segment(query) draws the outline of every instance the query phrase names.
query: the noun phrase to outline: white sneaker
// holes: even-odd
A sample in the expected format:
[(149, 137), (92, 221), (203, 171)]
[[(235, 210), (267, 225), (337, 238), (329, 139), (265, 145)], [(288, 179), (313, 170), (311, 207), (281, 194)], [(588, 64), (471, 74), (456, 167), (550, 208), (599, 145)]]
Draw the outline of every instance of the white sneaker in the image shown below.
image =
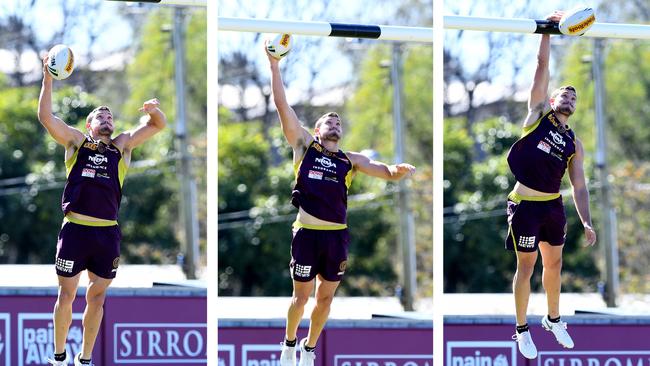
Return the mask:
[(553, 333), (557, 341), (564, 347), (570, 349), (574, 347), (574, 343), (567, 331), (567, 323), (560, 321), (556, 323), (551, 322), (548, 318), (548, 316), (544, 316), (541, 323), (544, 329)]
[(517, 333), (511, 337), (512, 339), (517, 341), (518, 345), (518, 349), (523, 356), (528, 359), (533, 359), (537, 357), (537, 350), (535, 344), (533, 343), (529, 330), (521, 333)]
[(82, 353), (78, 353), (74, 358), (74, 366), (93, 366), (92, 361), (90, 365), (86, 364), (82, 364), (80, 360), (81, 354)]
[(64, 361), (57, 361), (52, 358), (48, 358), (47, 361), (50, 364), (56, 366), (67, 366), (68, 362), (68, 357), (66, 352), (66, 357)]
[(296, 366), (296, 348), (295, 346), (291, 347), (290, 346), (286, 346), (284, 342), (281, 343), (282, 349), (280, 359), (280, 366)]
[(314, 351), (308, 351), (304, 348), (307, 341), (307, 338), (305, 338), (301, 340), (299, 344), (300, 356), (299, 366), (314, 366), (314, 363), (316, 356)]

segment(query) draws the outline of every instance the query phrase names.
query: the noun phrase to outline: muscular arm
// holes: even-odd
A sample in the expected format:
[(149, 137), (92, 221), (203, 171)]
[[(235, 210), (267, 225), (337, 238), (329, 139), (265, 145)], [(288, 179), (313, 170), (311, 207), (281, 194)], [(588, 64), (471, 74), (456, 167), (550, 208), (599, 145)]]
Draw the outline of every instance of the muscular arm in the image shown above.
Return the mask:
[(384, 163), (370, 159), (366, 156), (362, 154), (354, 152), (348, 152), (347, 154), (351, 160), (355, 169), (364, 174), (388, 180), (399, 180), (411, 175), (415, 172), (415, 167), (409, 164), (402, 163), (395, 165), (388, 165)]
[(293, 108), (289, 105), (287, 101), (279, 67), (279, 62), (280, 61), (267, 54), (269, 60), (272, 77), (271, 83), (273, 98), (279, 117), (284, 136), (292, 147), (295, 155), (301, 156), (304, 151), (314, 139), (306, 128), (302, 126)]
[(586, 182), (583, 165), (584, 155), (583, 147), (581, 141), (576, 139), (576, 152), (569, 165), (569, 177), (571, 182), (574, 202), (579, 216), (584, 227), (588, 245), (593, 245), (596, 240), (596, 236), (592, 227), (589, 204), (589, 194)]
[(115, 145), (124, 151), (129, 152), (134, 148), (140, 145), (165, 128), (166, 124), (166, 115), (159, 109), (160, 104), (158, 100), (154, 98), (143, 103), (143, 107), (139, 110), (148, 114), (144, 122), (132, 130), (126, 131), (117, 136), (114, 140)]
[(75, 128), (69, 126), (62, 120), (54, 115), (52, 111), (52, 86), (53, 80), (45, 68), (47, 57), (43, 61), (44, 64), (42, 88), (39, 96), (38, 113), (39, 122), (45, 127), (48, 132), (56, 141), (67, 149), (79, 146), (82, 142), (84, 138), (83, 133)]
[[(524, 128), (532, 124), (541, 117), (542, 113), (548, 110), (550, 106), (548, 99), (548, 88), (550, 76), (549, 68), (550, 52), (550, 35), (546, 34), (541, 36), (537, 57), (537, 65), (532, 86), (531, 87), (528, 102), (528, 114), (524, 122)], [(547, 17), (548, 21), (559, 22), (564, 13), (561, 11), (556, 11)]]

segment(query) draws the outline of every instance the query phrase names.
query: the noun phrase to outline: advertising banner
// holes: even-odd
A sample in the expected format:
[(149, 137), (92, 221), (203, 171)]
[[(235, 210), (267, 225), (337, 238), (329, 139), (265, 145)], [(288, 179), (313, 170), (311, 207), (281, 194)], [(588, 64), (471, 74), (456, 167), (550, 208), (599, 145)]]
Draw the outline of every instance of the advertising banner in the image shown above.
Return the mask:
[[(330, 320), (320, 337), (316, 352), (316, 366), (433, 366), (433, 340), (431, 322), (420, 322), (420, 326), (413, 326), (414, 321), (374, 320), (359, 322)], [(256, 326), (253, 320), (246, 325), (240, 322), (235, 326), (228, 326), (226, 322), (220, 322), (219, 331), (219, 366), (258, 366), (279, 364), (281, 345), (285, 331), (280, 321), (272, 326)], [(301, 326), (298, 337), (306, 336), (307, 328)]]
[[(116, 296), (109, 293), (104, 306), (104, 316), (93, 353), (94, 364), (110, 366), (131, 364), (136, 365), (207, 365), (207, 349), (206, 302), (205, 291), (197, 296), (154, 296), (138, 295), (136, 290), (130, 290), (130, 296)], [(56, 300), (56, 291), (42, 290), (33, 295), (9, 294), (0, 294), (0, 366), (49, 366), (47, 359), (52, 357), (54, 352), (54, 330), (52, 314)], [(69, 365), (73, 365), (72, 357), (81, 351), (83, 326), (82, 322), (85, 300), (83, 294), (78, 294), (73, 306), (73, 319), (67, 336), (66, 351), (69, 357)]]
[(446, 317), (444, 330), (445, 346), (445, 366), (514, 366), (521, 365), (556, 366), (650, 366), (650, 344), (647, 339), (650, 334), (650, 318), (629, 316), (590, 315), (584, 316), (562, 317), (569, 324), (567, 329), (575, 344), (574, 349), (564, 349), (555, 339), (552, 333), (544, 330), (541, 326), (539, 317), (530, 317), (529, 322), (531, 335), (538, 351), (538, 358), (531, 360), (526, 359), (518, 353), (517, 344), (511, 337), (515, 333), (514, 320), (497, 317), (490, 321), (484, 317), (477, 317), (473, 323), (468, 317), (457, 318)]

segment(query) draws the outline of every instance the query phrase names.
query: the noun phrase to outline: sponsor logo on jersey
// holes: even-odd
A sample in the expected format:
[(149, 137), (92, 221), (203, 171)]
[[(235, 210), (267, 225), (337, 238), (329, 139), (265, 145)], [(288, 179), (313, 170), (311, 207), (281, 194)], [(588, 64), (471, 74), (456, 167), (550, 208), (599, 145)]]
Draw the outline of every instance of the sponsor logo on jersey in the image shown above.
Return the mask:
[(85, 177), (94, 178), (95, 176), (96, 171), (95, 169), (83, 168), (82, 172), (82, 176)]
[(561, 134), (559, 132), (555, 132), (551, 130), (549, 133), (556, 144), (566, 147), (566, 143), (563, 138)]
[(323, 178), (323, 172), (316, 171), (312, 170), (309, 170), (308, 175), (309, 178), (313, 179), (322, 180)]
[(549, 144), (544, 141), (540, 141), (537, 146), (537, 148), (547, 153), (550, 153), (551, 147)]
[(100, 165), (105, 162), (108, 162), (108, 158), (105, 156), (101, 154), (96, 154), (93, 156), (89, 156), (89, 161), (93, 162), (96, 165)]
[(323, 167), (328, 168), (336, 168), (336, 164), (333, 162), (327, 157), (322, 157), (320, 158), (316, 158), (315, 160), (316, 162), (321, 164)]

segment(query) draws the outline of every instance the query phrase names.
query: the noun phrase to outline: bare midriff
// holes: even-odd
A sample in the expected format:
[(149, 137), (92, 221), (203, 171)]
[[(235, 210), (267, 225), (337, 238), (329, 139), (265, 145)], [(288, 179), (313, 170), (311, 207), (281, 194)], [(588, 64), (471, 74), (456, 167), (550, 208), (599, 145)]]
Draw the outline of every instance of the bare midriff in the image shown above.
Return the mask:
[(323, 220), (319, 219), (303, 210), (302, 208), (299, 208), (299, 212), (297, 216), (297, 221), (303, 224), (310, 225), (328, 226), (341, 225), (341, 223), (337, 223)]
[(109, 223), (114, 221), (110, 220), (107, 220), (81, 214), (70, 211), (66, 215), (66, 217), (72, 218), (74, 219), (88, 221), (101, 223), (102, 222)]
[(513, 191), (518, 194), (522, 196), (547, 196), (559, 193), (559, 192), (550, 193), (546, 192), (543, 192), (530, 188), (519, 182), (516, 182)]

